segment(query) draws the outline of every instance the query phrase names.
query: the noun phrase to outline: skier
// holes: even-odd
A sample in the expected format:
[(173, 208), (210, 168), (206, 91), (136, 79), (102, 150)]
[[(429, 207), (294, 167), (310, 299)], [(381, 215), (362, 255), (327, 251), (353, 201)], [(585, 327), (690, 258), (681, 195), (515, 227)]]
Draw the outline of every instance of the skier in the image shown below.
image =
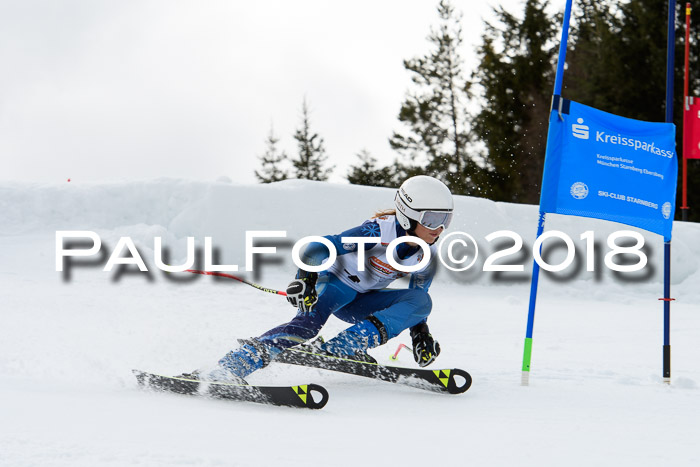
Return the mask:
[[(266, 366), (285, 350), (308, 341), (316, 336), (331, 314), (353, 325), (326, 342), (318, 340), (311, 344), (314, 352), (364, 361), (375, 361), (367, 353), (367, 349), (382, 345), (406, 329), (410, 329), (414, 358), (421, 367), (431, 364), (440, 353), (440, 346), (430, 333), (426, 321), (433, 305), (428, 292), (437, 264), (435, 244), (443, 230), (449, 226), (453, 213), (453, 200), (449, 189), (437, 179), (427, 176), (414, 176), (405, 181), (395, 195), (395, 210), (381, 211), (361, 225), (337, 235), (325, 236), (335, 247), (337, 259), (328, 270), (318, 273), (299, 270), (287, 289), (287, 300), (299, 310), (293, 319), (255, 338), (239, 340), (241, 347), (226, 354), (208, 377), (213, 380), (240, 382), (251, 373)], [(387, 246), (394, 239), (406, 235), (416, 236), (431, 246), (430, 264), (411, 274), (409, 289), (382, 290), (392, 282), (406, 274), (389, 265)], [(394, 256), (402, 266), (416, 266), (423, 258), (423, 251), (417, 243), (404, 242), (398, 245)], [(300, 259), (309, 266), (321, 265), (330, 255), (326, 246), (320, 243), (310, 243)], [(373, 237), (380, 242), (364, 244), (364, 271), (358, 270), (358, 243), (342, 243), (341, 237)]]

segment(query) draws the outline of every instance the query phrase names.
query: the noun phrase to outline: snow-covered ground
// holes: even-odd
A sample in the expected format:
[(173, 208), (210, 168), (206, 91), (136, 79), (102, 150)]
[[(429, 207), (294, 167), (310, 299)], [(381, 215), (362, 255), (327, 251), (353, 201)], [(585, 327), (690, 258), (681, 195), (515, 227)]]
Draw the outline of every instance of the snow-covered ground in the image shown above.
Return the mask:
[[(577, 262), (569, 270), (542, 276), (538, 300), (530, 387), (519, 386), (529, 290), (530, 251), (536, 228), (537, 208), (457, 196), (457, 216), (451, 231), (467, 231), (477, 240), (481, 252), (475, 268), (462, 274), (441, 270), (431, 289), (434, 305), (429, 323), (443, 350), (435, 367), (463, 367), (473, 375), (473, 387), (463, 395), (449, 396), (318, 370), (274, 364), (250, 377), (250, 383), (322, 384), (331, 392), (325, 409), (314, 411), (150, 393), (138, 389), (130, 371), (134, 368), (174, 374), (213, 364), (241, 338), (256, 335), (292, 317), (294, 310), (281, 298), (232, 281), (162, 272), (154, 267), (153, 238), (161, 236), (174, 264), (184, 263), (186, 236), (194, 236), (201, 248), (205, 236), (212, 237), (220, 263), (245, 265), (245, 230), (287, 230), (287, 239), (275, 241), (279, 253), (258, 263), (250, 279), (270, 287), (284, 288), (294, 273), (290, 245), (303, 236), (338, 233), (363, 221), (377, 209), (392, 207), (393, 190), (297, 181), (250, 186), (163, 179), (120, 183), (41, 185), (2, 183), (0, 191), (0, 466), (245, 465), (422, 465), (621, 466), (699, 466), (700, 361), (700, 225), (677, 223), (673, 230), (672, 385), (662, 383), (662, 239), (645, 233), (649, 264), (641, 273), (613, 274), (602, 263), (608, 234), (628, 227), (594, 220), (549, 215), (546, 230), (564, 230), (577, 246)], [(80, 260), (65, 273), (56, 272), (56, 230), (91, 230), (101, 235), (105, 257)], [(526, 265), (524, 273), (481, 273), (485, 257), (497, 249), (483, 238), (497, 230), (512, 230), (524, 238), (525, 252), (503, 260)], [(101, 270), (120, 237), (132, 237), (151, 272)], [(578, 237), (588, 229), (596, 232), (597, 272), (585, 271), (585, 243)], [(404, 334), (371, 353), (383, 363), (408, 336)], [(321, 333), (328, 338), (345, 326), (333, 317)], [(414, 367), (411, 355), (403, 350), (397, 363)], [(553, 251), (548, 259), (555, 264), (564, 251)]]

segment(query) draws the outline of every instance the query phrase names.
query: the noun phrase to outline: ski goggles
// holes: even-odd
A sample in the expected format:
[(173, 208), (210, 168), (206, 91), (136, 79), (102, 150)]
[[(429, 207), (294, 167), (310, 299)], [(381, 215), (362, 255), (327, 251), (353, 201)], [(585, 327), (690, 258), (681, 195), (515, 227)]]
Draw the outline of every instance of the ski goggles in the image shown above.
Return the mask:
[(441, 227), (444, 229), (447, 229), (452, 219), (453, 213), (450, 211), (421, 211), (419, 222), (420, 224), (430, 230), (435, 230)]
[(435, 230), (441, 227), (444, 229), (448, 228), (452, 220), (453, 212), (445, 210), (415, 210), (408, 207), (397, 191), (396, 197), (401, 202), (396, 204), (403, 214), (411, 219), (416, 220), (423, 226), (430, 230)]

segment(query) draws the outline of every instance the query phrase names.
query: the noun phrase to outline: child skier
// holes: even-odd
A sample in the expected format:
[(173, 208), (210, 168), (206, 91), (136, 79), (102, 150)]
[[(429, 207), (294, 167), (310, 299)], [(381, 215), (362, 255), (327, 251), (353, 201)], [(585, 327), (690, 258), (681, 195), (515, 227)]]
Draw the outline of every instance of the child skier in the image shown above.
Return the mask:
[[(287, 300), (298, 309), (297, 315), (289, 322), (276, 327), (257, 337), (240, 341), (241, 347), (226, 354), (208, 377), (214, 380), (238, 382), (253, 372), (266, 366), (286, 349), (304, 343), (316, 336), (331, 314), (353, 325), (325, 343), (314, 343), (314, 352), (373, 362), (366, 350), (383, 344), (406, 329), (410, 329), (414, 358), (421, 367), (431, 364), (440, 353), (440, 347), (430, 334), (426, 321), (432, 306), (428, 290), (436, 269), (436, 243), (440, 235), (450, 224), (453, 213), (453, 200), (449, 189), (437, 179), (427, 176), (415, 176), (405, 181), (395, 195), (395, 210), (381, 212), (361, 225), (339, 234), (324, 237), (332, 242), (338, 257), (328, 270), (318, 273), (299, 270), (287, 289)], [(392, 240), (405, 235), (416, 236), (430, 245), (431, 259), (429, 264), (418, 271), (411, 273), (409, 289), (383, 290), (393, 281), (406, 275), (389, 264), (387, 246)], [(394, 256), (403, 267), (416, 266), (423, 258), (422, 249), (416, 243), (403, 242), (396, 247)], [(329, 256), (329, 250), (322, 243), (309, 243), (301, 259), (308, 266), (321, 265)], [(358, 243), (342, 243), (341, 237), (374, 237), (379, 243), (369, 242), (363, 245), (364, 270), (358, 270)]]

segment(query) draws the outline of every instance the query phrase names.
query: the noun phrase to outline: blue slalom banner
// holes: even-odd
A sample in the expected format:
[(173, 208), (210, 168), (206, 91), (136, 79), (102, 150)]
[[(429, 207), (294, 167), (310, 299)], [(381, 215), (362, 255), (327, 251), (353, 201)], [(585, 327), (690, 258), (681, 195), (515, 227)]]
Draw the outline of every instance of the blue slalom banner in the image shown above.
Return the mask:
[(675, 147), (675, 125), (671, 123), (646, 122), (618, 116), (554, 96), (550, 120), (540, 204), (540, 211), (546, 212), (603, 219), (641, 228), (664, 236), (665, 241), (671, 239), (675, 203), (678, 165)]

